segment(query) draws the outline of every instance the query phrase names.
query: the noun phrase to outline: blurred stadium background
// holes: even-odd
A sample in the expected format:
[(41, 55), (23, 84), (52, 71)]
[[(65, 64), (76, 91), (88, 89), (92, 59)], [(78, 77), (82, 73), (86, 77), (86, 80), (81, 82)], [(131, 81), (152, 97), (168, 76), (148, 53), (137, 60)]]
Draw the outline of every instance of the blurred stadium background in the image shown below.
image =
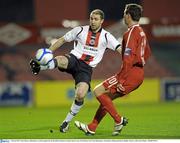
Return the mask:
[[(43, 107), (47, 108), (64, 106), (69, 107), (74, 97), (74, 82), (71, 76), (65, 73), (59, 72), (58, 70), (44, 71), (37, 76), (32, 75), (29, 66), (29, 61), (34, 55), (37, 49), (49, 46), (45, 43), (52, 38), (56, 38), (64, 35), (67, 31), (76, 26), (88, 24), (89, 13), (96, 8), (102, 9), (105, 13), (105, 17), (104, 28), (111, 32), (117, 39), (121, 40), (121, 37), (126, 28), (122, 21), (124, 6), (128, 3), (137, 3), (142, 5), (144, 9), (143, 17), (141, 23), (148, 36), (152, 51), (152, 55), (145, 68), (145, 80), (143, 85), (136, 91), (121, 99), (120, 103), (129, 105), (136, 104), (146, 104), (153, 105), (170, 102), (175, 103), (177, 108), (179, 107), (178, 101), (180, 101), (180, 15), (179, 10), (180, 0), (157, 0), (153, 2), (150, 0), (127, 0), (123, 1), (119, 0), (37, 0), (1, 0), (0, 3), (0, 96), (1, 126), (6, 123), (4, 117), (8, 118), (6, 110), (19, 106), (24, 109), (31, 107), (36, 109)], [(92, 88), (99, 83), (99, 82), (115, 73), (120, 67), (121, 62), (118, 53), (107, 51), (101, 63), (94, 69), (92, 81)], [(55, 55), (67, 53), (71, 50), (73, 43), (68, 43), (56, 51)], [(98, 104), (91, 93), (87, 94), (86, 101), (87, 106), (97, 106)], [(64, 112), (61, 120), (66, 116)], [(6, 139), (6, 136), (1, 137)], [(116, 104), (119, 104), (118, 100)]]

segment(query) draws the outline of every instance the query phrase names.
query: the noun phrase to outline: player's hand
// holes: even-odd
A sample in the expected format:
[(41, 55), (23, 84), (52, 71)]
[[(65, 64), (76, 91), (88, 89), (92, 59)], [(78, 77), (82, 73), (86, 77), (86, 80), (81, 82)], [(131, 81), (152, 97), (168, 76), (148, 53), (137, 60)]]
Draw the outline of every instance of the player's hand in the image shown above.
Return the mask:
[(40, 65), (36, 60), (32, 59), (31, 58), (29, 65), (30, 63), (30, 68), (33, 74), (36, 75), (40, 72)]
[(120, 92), (124, 92), (125, 90), (125, 88), (121, 85), (123, 84), (118, 83), (117, 86), (117, 91)]

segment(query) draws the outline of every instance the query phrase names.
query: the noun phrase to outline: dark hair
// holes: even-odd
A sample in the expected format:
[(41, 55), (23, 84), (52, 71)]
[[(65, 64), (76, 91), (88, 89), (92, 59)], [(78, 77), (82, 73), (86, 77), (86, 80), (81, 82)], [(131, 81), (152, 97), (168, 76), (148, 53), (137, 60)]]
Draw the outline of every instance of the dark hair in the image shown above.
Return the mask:
[(126, 11), (126, 14), (130, 14), (133, 21), (139, 21), (142, 15), (142, 10), (143, 12), (142, 6), (141, 6), (137, 4), (127, 4), (125, 8), (126, 9), (125, 13)]
[(105, 15), (104, 17), (104, 12), (103, 11), (99, 9), (96, 9), (92, 11), (91, 14), (96, 14), (100, 15), (101, 19), (104, 19)]

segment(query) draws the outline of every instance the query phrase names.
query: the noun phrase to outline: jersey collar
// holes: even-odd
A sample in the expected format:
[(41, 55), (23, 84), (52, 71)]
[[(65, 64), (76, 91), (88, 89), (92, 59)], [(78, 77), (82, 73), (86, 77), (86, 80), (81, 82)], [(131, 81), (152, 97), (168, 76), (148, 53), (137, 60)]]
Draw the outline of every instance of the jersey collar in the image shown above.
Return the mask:
[(131, 25), (131, 26), (127, 28), (130, 29), (136, 26), (139, 26), (139, 24), (133, 24), (135, 25)]

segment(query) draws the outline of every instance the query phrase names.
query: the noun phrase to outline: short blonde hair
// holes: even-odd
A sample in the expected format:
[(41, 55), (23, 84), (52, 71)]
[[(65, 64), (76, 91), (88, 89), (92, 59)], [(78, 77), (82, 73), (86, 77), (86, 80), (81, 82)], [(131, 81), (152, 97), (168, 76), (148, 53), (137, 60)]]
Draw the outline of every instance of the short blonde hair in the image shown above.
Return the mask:
[(101, 19), (104, 19), (105, 16), (103, 11), (99, 9), (96, 9), (92, 11), (90, 15), (92, 14), (96, 14), (100, 15)]

